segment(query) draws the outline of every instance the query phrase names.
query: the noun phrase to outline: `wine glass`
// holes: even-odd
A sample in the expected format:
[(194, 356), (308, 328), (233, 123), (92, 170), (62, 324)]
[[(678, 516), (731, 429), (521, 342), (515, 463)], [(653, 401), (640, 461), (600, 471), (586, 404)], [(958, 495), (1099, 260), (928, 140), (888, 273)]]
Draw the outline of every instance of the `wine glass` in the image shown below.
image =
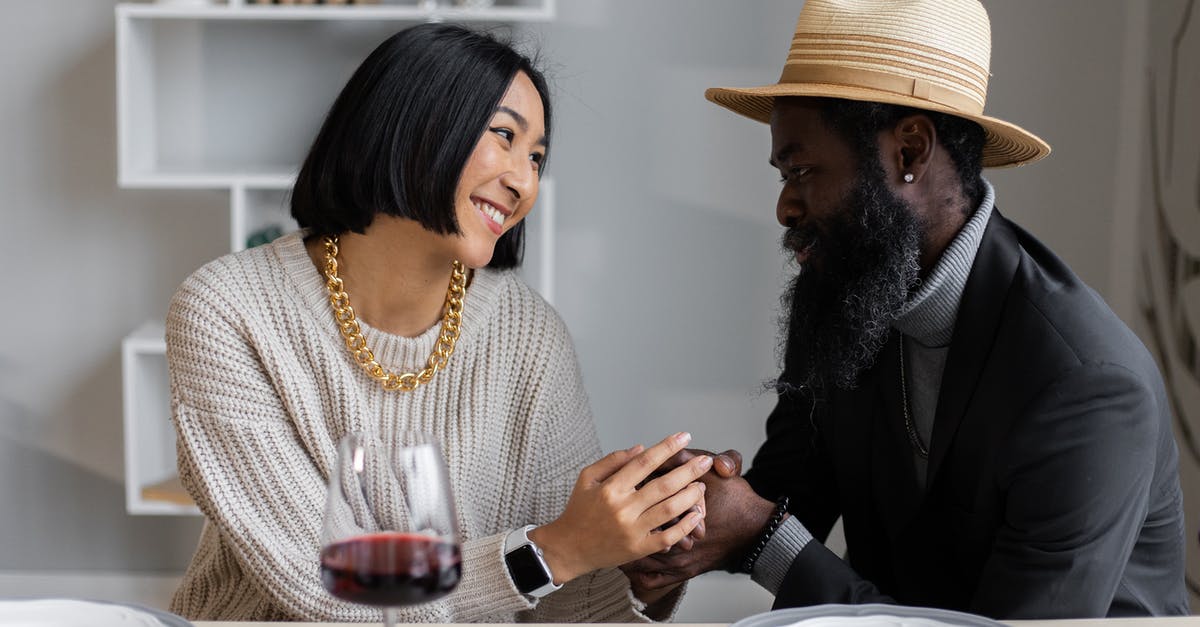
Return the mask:
[(394, 627), (394, 607), (431, 602), (451, 592), (461, 579), (461, 550), (456, 516), (446, 467), (438, 442), (429, 434), (407, 433), (396, 435), (394, 441), (363, 433), (350, 433), (339, 440), (338, 459), (329, 479), (320, 556), (322, 583), (331, 594), (346, 601), (382, 608), (386, 627)]

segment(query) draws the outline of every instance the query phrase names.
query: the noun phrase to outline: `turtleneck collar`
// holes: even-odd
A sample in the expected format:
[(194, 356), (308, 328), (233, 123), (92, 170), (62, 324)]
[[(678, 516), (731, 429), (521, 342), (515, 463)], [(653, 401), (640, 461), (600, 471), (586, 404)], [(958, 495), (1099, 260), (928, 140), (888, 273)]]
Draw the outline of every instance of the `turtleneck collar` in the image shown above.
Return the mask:
[(943, 253), (934, 268), (911, 295), (892, 326), (925, 347), (947, 347), (951, 340), (962, 294), (987, 224), (994, 207), (994, 190), (990, 183), (983, 179), (985, 194), (980, 205)]

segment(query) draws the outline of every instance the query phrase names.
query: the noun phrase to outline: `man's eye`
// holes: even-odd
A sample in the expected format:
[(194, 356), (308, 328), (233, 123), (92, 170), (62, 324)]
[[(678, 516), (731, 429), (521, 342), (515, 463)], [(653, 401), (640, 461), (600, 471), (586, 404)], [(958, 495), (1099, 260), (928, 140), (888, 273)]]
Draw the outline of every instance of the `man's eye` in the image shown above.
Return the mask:
[(491, 132), (495, 133), (503, 138), (510, 143), (516, 135), (510, 129), (497, 127), (498, 128), (490, 128)]
[(781, 171), (780, 183), (783, 183), (803, 177), (811, 170), (807, 167), (796, 167)]

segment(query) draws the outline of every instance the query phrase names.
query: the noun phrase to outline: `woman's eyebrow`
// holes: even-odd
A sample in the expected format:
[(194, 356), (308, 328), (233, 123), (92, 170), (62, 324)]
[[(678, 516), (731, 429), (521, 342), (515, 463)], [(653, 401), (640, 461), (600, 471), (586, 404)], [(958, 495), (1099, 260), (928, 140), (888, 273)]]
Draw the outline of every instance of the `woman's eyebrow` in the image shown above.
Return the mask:
[(522, 131), (528, 131), (528, 121), (523, 115), (514, 110), (502, 105), (497, 107), (497, 112), (503, 112), (512, 116)]

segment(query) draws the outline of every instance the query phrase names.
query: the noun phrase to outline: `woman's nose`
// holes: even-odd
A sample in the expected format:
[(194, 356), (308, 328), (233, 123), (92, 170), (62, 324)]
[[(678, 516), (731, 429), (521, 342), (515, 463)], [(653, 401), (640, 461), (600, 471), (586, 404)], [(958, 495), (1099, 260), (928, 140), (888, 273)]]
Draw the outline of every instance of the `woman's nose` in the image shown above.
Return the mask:
[(536, 196), (538, 184), (538, 177), (530, 160), (517, 158), (501, 178), (501, 182), (513, 195), (516, 200), (528, 199)]

